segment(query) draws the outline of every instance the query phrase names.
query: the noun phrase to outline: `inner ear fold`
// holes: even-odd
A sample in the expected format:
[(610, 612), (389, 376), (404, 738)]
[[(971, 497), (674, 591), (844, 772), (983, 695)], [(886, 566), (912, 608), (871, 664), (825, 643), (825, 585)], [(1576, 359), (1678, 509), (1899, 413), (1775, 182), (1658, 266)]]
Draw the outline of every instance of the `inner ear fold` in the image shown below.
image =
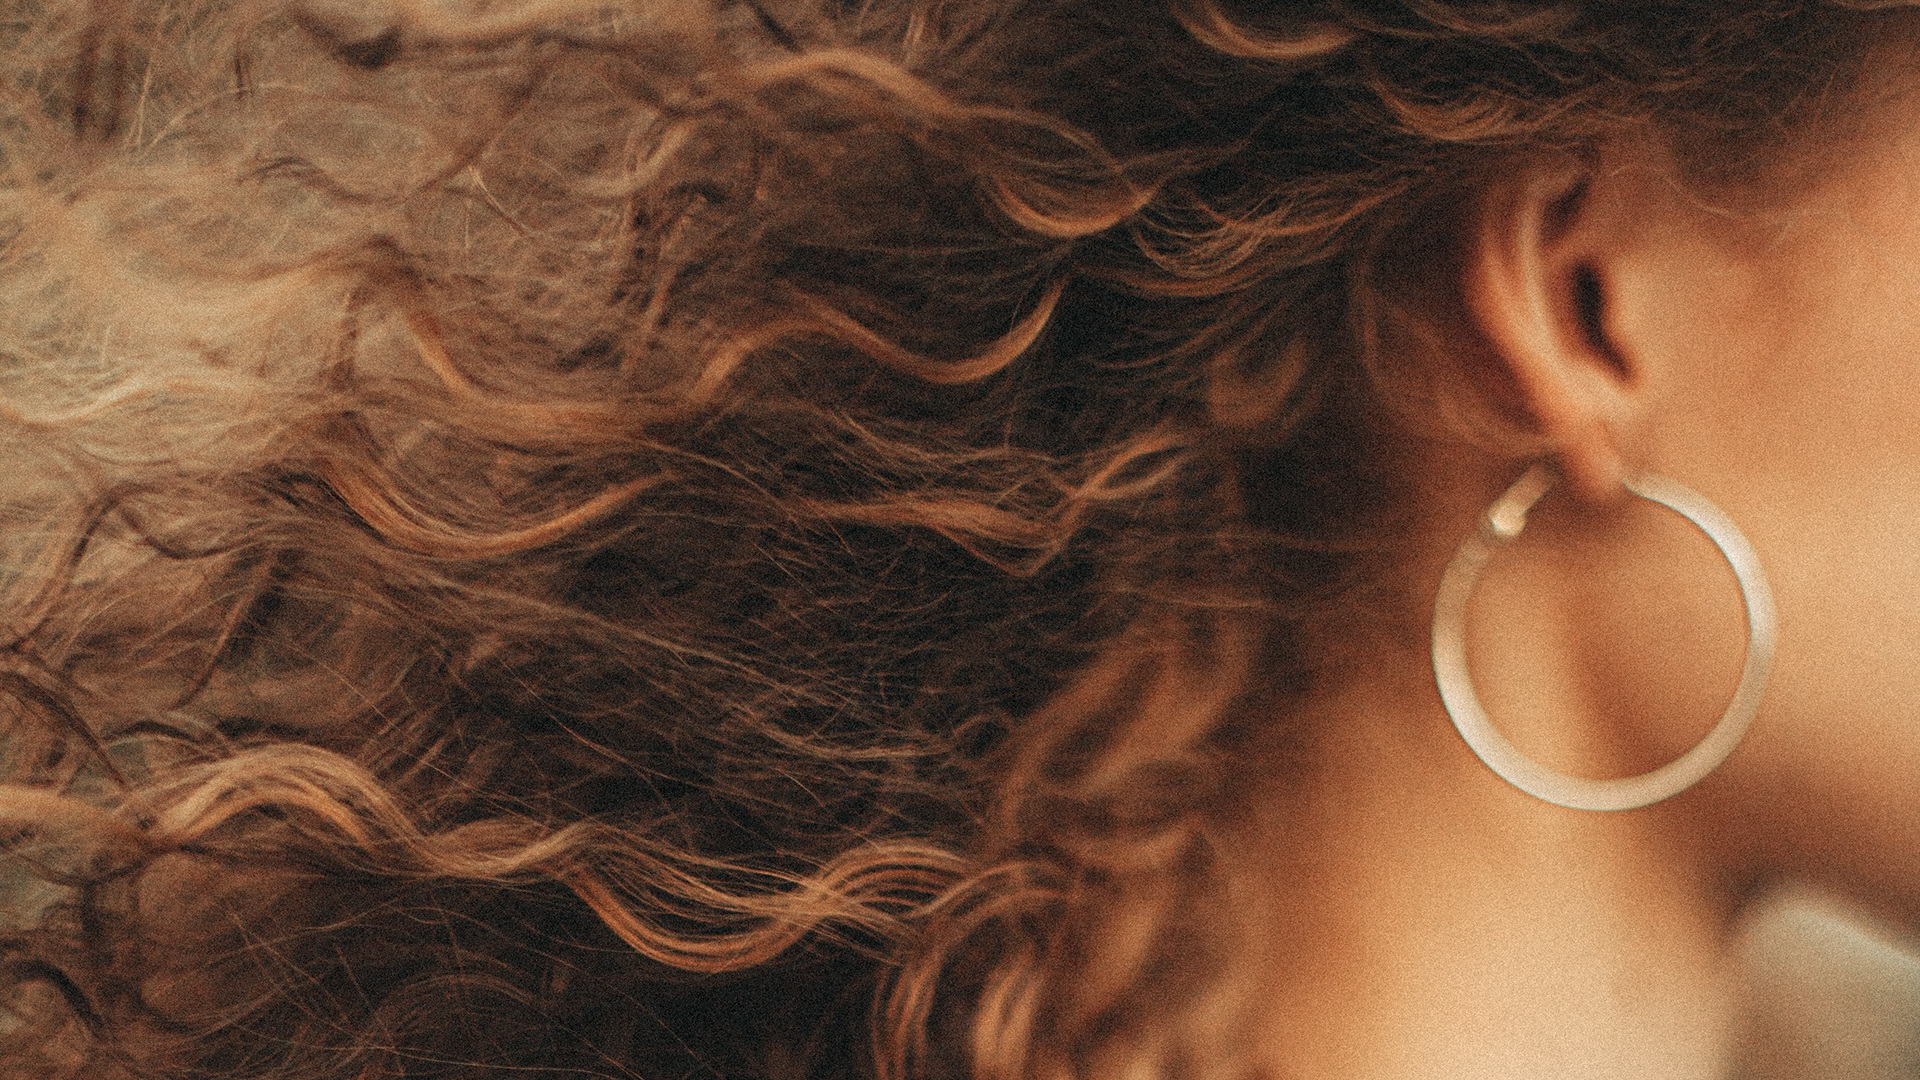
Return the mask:
[(1548, 241), (1559, 241), (1569, 232), (1585, 207), (1592, 190), (1592, 177), (1582, 171), (1566, 186), (1566, 191), (1551, 202), (1543, 216), (1542, 226)]

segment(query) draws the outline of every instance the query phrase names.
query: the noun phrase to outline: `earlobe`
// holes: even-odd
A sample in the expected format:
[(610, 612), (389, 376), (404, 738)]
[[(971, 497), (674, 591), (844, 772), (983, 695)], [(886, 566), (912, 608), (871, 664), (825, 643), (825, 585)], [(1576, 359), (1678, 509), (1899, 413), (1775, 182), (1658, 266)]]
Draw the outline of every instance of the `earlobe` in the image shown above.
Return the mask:
[(1626, 475), (1620, 444), (1633, 405), (1636, 374), (1632, 358), (1618, 346), (1608, 328), (1607, 252), (1586, 223), (1592, 192), (1591, 170), (1583, 163), (1574, 168), (1540, 168), (1489, 193), (1483, 203), (1466, 262), (1464, 291), (1469, 313), (1500, 368), (1517, 391), (1522, 411), (1548, 446), (1569, 486), (1586, 498), (1609, 499), (1621, 493)]

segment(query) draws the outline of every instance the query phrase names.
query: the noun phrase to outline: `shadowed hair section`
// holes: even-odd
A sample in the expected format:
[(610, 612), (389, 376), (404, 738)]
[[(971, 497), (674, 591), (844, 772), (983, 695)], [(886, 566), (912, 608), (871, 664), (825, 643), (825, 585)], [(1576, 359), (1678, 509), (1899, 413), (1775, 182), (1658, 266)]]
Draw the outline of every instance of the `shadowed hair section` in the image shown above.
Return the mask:
[(1583, 153), (1607, 137), (1687, 130), (1704, 174), (1737, 175), (1782, 131), (1838, 101), (1853, 59), (1890, 16), (1817, 4), (1122, 0), (35, 0), (0, 21), (0, 1075), (35, 1080), (392, 1080), (426, 1078), (1245, 1076), (1253, 1043), (1229, 834), (1249, 780), (1227, 764), (1288, 735), (1289, 705), (1313, 684), (1301, 641), (1364, 600), (1401, 510), (1398, 461), (1452, 404), (1446, 359), (1414, 347), (1446, 301), (1393, 254), (1445, 251), (1448, 205), (1525, 152)]

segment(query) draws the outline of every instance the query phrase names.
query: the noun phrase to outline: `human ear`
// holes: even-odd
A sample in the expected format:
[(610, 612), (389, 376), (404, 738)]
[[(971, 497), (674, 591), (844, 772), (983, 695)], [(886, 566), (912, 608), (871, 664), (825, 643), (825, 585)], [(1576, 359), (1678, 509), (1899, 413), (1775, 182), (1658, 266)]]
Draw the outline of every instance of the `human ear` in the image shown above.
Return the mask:
[(1468, 310), (1495, 363), (1514, 387), (1524, 419), (1549, 447), (1564, 478), (1579, 495), (1600, 501), (1620, 493), (1627, 470), (1621, 450), (1635, 419), (1640, 374), (1636, 358), (1618, 344), (1610, 322), (1616, 238), (1590, 221), (1598, 181), (1590, 162), (1541, 163), (1486, 192), (1468, 242), (1463, 291)]

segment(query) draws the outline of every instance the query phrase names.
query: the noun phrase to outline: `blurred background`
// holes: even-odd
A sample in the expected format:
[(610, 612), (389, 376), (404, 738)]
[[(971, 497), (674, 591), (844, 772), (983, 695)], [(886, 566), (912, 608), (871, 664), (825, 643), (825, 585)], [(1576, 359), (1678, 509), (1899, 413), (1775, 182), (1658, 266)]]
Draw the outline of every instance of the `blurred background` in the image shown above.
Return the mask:
[(1910, 1080), (1920, 1077), (1920, 944), (1832, 898), (1806, 891), (1789, 889), (1760, 902), (1743, 928), (1740, 946), (1749, 996), (1746, 1055), (1736, 1080)]

